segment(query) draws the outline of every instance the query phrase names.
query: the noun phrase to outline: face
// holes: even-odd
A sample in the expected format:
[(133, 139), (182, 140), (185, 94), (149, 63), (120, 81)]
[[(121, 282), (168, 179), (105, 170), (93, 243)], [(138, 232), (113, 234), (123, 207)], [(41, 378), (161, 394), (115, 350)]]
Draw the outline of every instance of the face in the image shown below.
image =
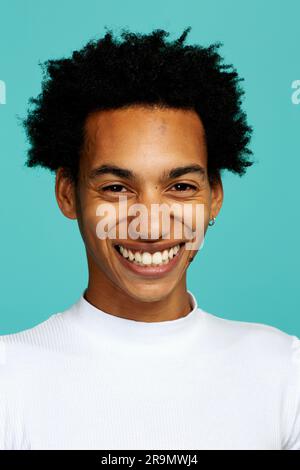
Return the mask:
[[(174, 204), (179, 208), (188, 204), (192, 211), (192, 217), (188, 223), (190, 229), (196, 230), (197, 216), (196, 206), (201, 204), (204, 209), (204, 235), (211, 217), (216, 216), (221, 207), (223, 192), (220, 180), (213, 185), (209, 183), (207, 171), (207, 155), (204, 128), (198, 115), (193, 111), (153, 107), (131, 106), (125, 109), (95, 112), (88, 117), (85, 124), (85, 141), (80, 160), (78, 183), (76, 187), (63, 173), (63, 169), (58, 169), (56, 184), (57, 200), (62, 211), (68, 218), (77, 218), (86, 249), (88, 261), (90, 282), (98, 283), (103, 288), (113, 288), (138, 301), (149, 302), (161, 300), (186, 282), (186, 270), (197, 251), (186, 249), (189, 239), (187, 235), (187, 221), (177, 213), (169, 213), (169, 227), (162, 224), (162, 216), (157, 217), (151, 216), (153, 204), (163, 204), (170, 209)], [(104, 203), (115, 209), (111, 223), (109, 236), (99, 238), (99, 208)], [(147, 215), (139, 225), (134, 225), (134, 219), (142, 213), (128, 213), (130, 207), (141, 203)], [(120, 213), (120, 195), (126, 200), (127, 214)], [(182, 225), (180, 239), (175, 231), (175, 224)], [(130, 226), (136, 228), (138, 238), (127, 231)], [(120, 236), (120, 228), (127, 227), (126, 238)], [(153, 236), (154, 226), (157, 233)]]

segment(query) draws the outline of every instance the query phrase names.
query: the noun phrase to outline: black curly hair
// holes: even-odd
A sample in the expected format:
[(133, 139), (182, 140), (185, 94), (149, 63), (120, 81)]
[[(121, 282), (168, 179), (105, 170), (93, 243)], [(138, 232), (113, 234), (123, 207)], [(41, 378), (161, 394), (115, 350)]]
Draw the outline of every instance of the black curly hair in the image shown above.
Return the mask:
[(208, 156), (208, 174), (210, 181), (219, 176), (221, 170), (226, 169), (243, 176), (247, 167), (253, 164), (248, 158), (253, 152), (248, 148), (253, 128), (247, 124), (246, 115), (241, 108), (241, 98), (244, 92), (238, 83), (245, 79), (240, 78), (232, 65), (226, 65), (216, 49), (223, 45), (220, 41), (206, 47), (195, 45), (183, 45), (191, 27), (187, 27), (179, 38), (170, 43), (165, 40), (169, 33), (161, 29), (154, 30), (149, 34), (139, 34), (123, 29), (121, 33), (122, 40), (115, 38), (111, 30), (107, 30), (103, 38), (89, 41), (81, 50), (73, 52), (71, 57), (47, 61), (41, 65), (44, 73), (41, 92), (37, 98), (32, 98), (28, 101), (34, 107), (27, 109), (27, 117), (22, 121), (30, 144), (26, 166), (31, 167), (38, 165), (54, 171), (63, 166), (69, 173), (73, 180), (77, 181), (80, 155), (84, 142), (84, 126), (86, 118), (90, 113), (99, 110), (123, 108), (132, 105), (155, 105), (196, 111), (202, 121), (205, 131)]

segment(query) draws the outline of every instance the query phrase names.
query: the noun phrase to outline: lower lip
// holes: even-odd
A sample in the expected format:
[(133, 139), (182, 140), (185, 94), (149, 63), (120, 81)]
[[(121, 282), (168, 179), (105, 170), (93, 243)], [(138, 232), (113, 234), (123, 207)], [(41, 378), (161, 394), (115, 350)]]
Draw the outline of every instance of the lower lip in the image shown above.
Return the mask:
[(118, 252), (116, 248), (113, 248), (119, 258), (121, 263), (127, 268), (133, 272), (140, 275), (147, 277), (161, 277), (172, 270), (178, 263), (184, 249), (186, 245), (182, 245), (176, 256), (174, 257), (166, 264), (155, 266), (149, 266), (147, 267), (141, 266), (129, 261), (125, 258)]

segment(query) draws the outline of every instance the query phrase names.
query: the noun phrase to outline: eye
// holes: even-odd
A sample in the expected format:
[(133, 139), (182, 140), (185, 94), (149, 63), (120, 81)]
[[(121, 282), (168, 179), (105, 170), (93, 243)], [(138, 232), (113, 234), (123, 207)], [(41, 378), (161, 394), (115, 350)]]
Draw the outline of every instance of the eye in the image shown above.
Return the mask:
[(176, 187), (175, 191), (181, 191), (179, 192), (190, 190), (190, 189), (195, 190), (196, 188), (196, 186), (186, 183), (178, 183), (174, 185), (173, 186), (171, 189), (172, 191), (174, 187), (175, 189)]
[(120, 192), (123, 192), (122, 189), (126, 191), (126, 189), (123, 185), (119, 184), (113, 184), (108, 186), (102, 187), (102, 191)]

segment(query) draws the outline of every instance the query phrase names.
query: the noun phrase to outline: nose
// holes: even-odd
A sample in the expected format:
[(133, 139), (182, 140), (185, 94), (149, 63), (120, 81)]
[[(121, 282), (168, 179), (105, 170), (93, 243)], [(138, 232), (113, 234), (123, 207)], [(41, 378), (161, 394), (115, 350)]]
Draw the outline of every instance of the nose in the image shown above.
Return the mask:
[(161, 218), (159, 208), (162, 203), (162, 199), (158, 190), (156, 187), (152, 187), (148, 188), (144, 188), (140, 194), (137, 201), (139, 206), (141, 210), (141, 222), (139, 228), (140, 238), (151, 241), (155, 241), (161, 238), (162, 235), (161, 230), (161, 225), (160, 220)]
[[(171, 209), (171, 206), (164, 201), (156, 187), (152, 188), (145, 188), (140, 194), (137, 203), (132, 207), (130, 209), (129, 213), (134, 217), (138, 217), (140, 221), (138, 230), (140, 238), (151, 241), (156, 241), (162, 238), (171, 240), (173, 238), (171, 235), (174, 225), (174, 213)], [(135, 236), (132, 230), (128, 235), (132, 238)], [(182, 238), (181, 232), (176, 238)], [(133, 229), (137, 226), (133, 223)], [(179, 213), (179, 222), (181, 218)], [(180, 213), (180, 205), (178, 204)], [(175, 208), (175, 216), (176, 214), (176, 206)], [(131, 225), (130, 223), (129, 228), (130, 230)], [(177, 233), (181, 231), (180, 229)]]

